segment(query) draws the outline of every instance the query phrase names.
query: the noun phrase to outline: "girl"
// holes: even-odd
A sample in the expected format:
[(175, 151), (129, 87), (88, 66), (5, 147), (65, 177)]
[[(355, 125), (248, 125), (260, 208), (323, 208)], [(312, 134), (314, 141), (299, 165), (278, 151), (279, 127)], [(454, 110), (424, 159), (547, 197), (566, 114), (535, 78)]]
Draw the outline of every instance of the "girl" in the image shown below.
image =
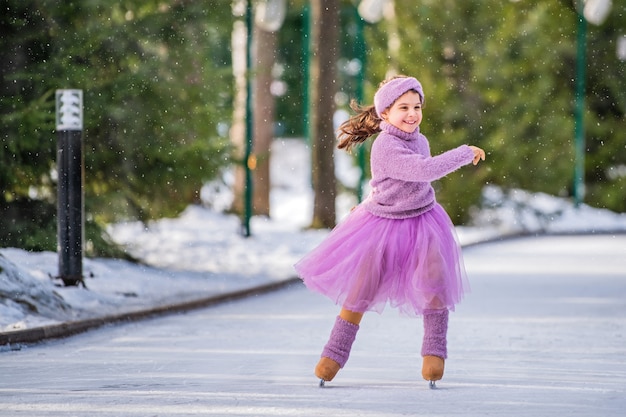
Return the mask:
[(423, 86), (415, 78), (400, 76), (382, 82), (374, 96), (374, 105), (359, 107), (353, 102), (352, 107), (357, 113), (339, 127), (339, 148), (349, 151), (354, 145), (381, 131), (371, 147), (371, 194), (344, 219), (323, 242), (294, 266), (308, 288), (328, 296), (342, 307), (315, 370), (321, 386), (327, 381), (331, 381), (347, 360), (364, 312), (373, 311), (381, 312), (387, 303), (406, 314), (423, 316), (424, 332), (421, 354), (423, 358), (422, 375), (432, 386), (443, 377), (447, 348), (448, 313), (461, 299), (468, 287), (460, 249), (451, 220), (436, 200), (431, 182), (439, 179), (465, 165), (485, 160), (485, 152), (479, 147), (464, 145), (433, 157), (426, 138), (419, 130), (424, 102)]

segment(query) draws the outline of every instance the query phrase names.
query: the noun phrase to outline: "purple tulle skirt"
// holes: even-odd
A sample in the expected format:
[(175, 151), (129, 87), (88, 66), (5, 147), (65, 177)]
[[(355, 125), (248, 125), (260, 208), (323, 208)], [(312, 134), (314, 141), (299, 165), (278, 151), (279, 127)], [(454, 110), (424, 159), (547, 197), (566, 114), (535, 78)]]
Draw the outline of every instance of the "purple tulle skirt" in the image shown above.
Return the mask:
[(460, 247), (452, 222), (446, 212), (438, 203), (434, 208), (418, 216), (404, 219), (392, 219), (375, 216), (361, 206), (357, 206), (344, 221), (335, 227), (324, 241), (296, 264), (295, 269), (308, 288), (327, 296), (339, 305), (349, 310), (359, 312), (371, 311), (382, 312), (387, 303), (404, 314), (411, 316), (420, 315), (427, 309), (453, 309), (469, 289)]

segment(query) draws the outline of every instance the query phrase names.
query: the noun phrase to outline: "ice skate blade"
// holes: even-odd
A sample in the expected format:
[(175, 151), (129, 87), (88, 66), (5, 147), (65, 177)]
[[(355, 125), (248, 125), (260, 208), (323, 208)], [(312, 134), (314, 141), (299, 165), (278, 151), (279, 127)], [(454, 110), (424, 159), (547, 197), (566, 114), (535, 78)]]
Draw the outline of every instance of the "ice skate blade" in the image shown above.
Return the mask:
[(325, 386), (325, 381), (324, 379), (320, 379), (319, 383), (319, 387), (322, 388)]
[(429, 388), (432, 389), (437, 389), (436, 382), (431, 380), (430, 382), (429, 380)]

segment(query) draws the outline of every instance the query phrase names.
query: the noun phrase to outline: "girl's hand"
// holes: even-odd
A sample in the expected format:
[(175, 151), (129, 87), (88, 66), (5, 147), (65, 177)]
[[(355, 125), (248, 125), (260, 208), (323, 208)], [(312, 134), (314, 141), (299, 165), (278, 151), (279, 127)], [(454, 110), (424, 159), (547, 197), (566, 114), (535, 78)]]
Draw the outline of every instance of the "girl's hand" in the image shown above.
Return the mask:
[(486, 154), (485, 156), (485, 151), (475, 146), (470, 145), (469, 147), (471, 148), (474, 153), (473, 165), (477, 165), (478, 164), (480, 160), (485, 160)]

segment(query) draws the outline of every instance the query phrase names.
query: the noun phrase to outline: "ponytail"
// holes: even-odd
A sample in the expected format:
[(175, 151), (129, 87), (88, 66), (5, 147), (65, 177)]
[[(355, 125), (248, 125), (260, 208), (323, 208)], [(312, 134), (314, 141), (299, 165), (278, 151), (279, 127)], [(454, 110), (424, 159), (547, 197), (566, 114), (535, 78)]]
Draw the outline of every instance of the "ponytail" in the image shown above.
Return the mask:
[(357, 113), (341, 124), (338, 129), (339, 149), (344, 149), (349, 152), (355, 145), (363, 142), (371, 136), (381, 131), (380, 126), (381, 119), (377, 115), (374, 105), (365, 106), (361, 106), (353, 99), (350, 104), (350, 108)]

